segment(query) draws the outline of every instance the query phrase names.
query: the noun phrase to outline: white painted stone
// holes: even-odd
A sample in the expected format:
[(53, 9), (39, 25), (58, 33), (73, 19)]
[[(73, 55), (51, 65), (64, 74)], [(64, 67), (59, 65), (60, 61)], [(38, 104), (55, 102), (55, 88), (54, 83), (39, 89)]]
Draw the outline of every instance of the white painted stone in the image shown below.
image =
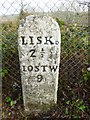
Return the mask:
[(22, 87), (23, 92), (24, 104), (26, 112), (31, 113), (29, 112), (35, 111), (40, 112), (45, 110), (49, 110), (51, 107), (57, 103), (57, 99), (58, 81), (59, 68), (60, 60), (60, 49), (61, 39), (60, 30), (58, 24), (55, 20), (50, 17), (46, 16), (35, 16), (34, 15), (26, 17), (26, 19), (22, 21), (19, 27), (18, 44), (19, 56), (21, 73)]

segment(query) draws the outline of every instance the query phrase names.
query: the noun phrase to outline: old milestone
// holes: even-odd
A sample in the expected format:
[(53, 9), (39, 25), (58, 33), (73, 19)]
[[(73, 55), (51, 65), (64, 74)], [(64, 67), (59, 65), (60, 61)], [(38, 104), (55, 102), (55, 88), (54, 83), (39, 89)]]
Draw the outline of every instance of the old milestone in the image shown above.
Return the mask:
[(32, 15), (27, 17), (23, 20), (22, 21), (19, 27), (18, 34), (18, 46), (19, 56), (20, 66), (21, 76), (22, 86), (23, 98), (25, 110), (28, 113), (35, 112), (39, 112), (46, 111), (52, 108), (57, 102), (57, 98), (58, 82), (59, 71), (60, 59), (61, 38), (60, 29), (57, 22), (53, 19), (51, 17), (45, 16), (36, 15)]

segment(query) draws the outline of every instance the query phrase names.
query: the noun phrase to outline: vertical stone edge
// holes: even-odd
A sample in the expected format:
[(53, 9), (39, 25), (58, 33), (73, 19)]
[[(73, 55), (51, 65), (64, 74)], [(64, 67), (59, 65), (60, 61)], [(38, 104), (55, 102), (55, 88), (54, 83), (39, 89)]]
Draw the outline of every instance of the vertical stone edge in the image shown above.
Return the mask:
[[(58, 37), (60, 41), (59, 46), (59, 52), (61, 55), (61, 33), (60, 28), (58, 24), (55, 19), (52, 18), (54, 22), (55, 22), (57, 27), (59, 31), (59, 36)], [(58, 86), (59, 76), (59, 68), (57, 74), (58, 73), (56, 80), (56, 85), (55, 89), (56, 87), (55, 91), (56, 95), (55, 93), (55, 104), (57, 104), (57, 98)], [(58, 63), (58, 67), (60, 68), (60, 57), (59, 55)]]
[[(18, 41), (17, 39), (18, 47), (18, 51), (19, 57), (18, 55), (19, 59), (20, 70), (21, 82), (22, 83), (23, 83), (22, 74), (21, 70), (20, 57), (19, 58), (20, 54), (20, 45), (19, 45), (20, 33), (19, 35), (21, 24), (24, 20), (23, 18), (21, 21), (20, 19), (20, 24), (18, 28)], [(24, 108), (27, 112), (27, 110), (25, 106), (26, 102), (25, 104), (25, 99), (24, 92), (25, 92), (24, 88), (24, 84), (22, 84), (21, 83), (22, 92), (23, 100)]]

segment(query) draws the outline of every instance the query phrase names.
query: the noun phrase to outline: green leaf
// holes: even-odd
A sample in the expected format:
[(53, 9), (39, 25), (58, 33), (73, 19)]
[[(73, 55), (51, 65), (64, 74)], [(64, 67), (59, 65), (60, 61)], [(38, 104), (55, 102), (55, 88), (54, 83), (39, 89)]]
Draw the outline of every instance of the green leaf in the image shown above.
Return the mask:
[(8, 115), (9, 117), (11, 114), (11, 112), (9, 112)]
[(8, 71), (5, 69), (0, 69), (0, 74), (3, 78), (7, 73), (8, 75)]
[(11, 101), (10, 104), (11, 108), (14, 104), (14, 101)]
[(65, 114), (68, 114), (69, 112), (67, 107), (65, 110)]
[(11, 100), (11, 97), (6, 97), (5, 101), (8, 102), (12, 101)]
[(67, 101), (66, 104), (69, 104), (70, 102), (71, 101)]
[(79, 105), (82, 105), (83, 104), (83, 100), (80, 100)]
[(2, 118), (4, 118), (4, 114), (5, 115), (3, 111), (2, 113)]
[(88, 75), (86, 74), (82, 75), (84, 76), (84, 80), (87, 81), (88, 79)]
[(83, 106), (79, 106), (78, 108), (83, 111), (86, 109), (86, 106), (82, 105)]

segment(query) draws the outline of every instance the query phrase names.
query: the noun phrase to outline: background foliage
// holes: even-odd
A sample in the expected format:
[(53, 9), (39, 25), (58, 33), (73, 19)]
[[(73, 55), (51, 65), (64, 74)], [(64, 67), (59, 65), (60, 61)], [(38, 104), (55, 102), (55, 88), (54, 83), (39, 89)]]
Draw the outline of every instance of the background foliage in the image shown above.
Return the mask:
[(87, 70), (88, 64), (88, 27), (83, 25), (80, 26), (76, 23), (72, 24), (68, 24), (60, 18), (59, 17), (54, 18), (58, 23), (60, 27), (61, 33), (62, 42), (61, 45), (61, 59), (60, 66), (59, 79), (58, 100), (58, 104), (56, 108), (55, 109), (42, 114), (34, 115), (26, 117), (23, 108), (22, 90), (21, 83), (20, 69), (18, 57), (18, 46), (17, 42), (18, 36), (18, 26), (20, 22), (19, 19), (26, 18), (24, 17), (28, 15), (28, 13), (23, 14), (22, 12), (21, 12), (19, 17), (18, 17), (17, 21), (6, 22), (2, 23), (2, 50), (3, 56), (2, 60), (3, 64), (2, 66), (3, 68), (1, 72), (2, 73), (3, 81), (2, 87), (3, 101), (3, 106), (2, 115), (3, 119), (17, 120), (29, 119), (27, 118), (35, 120), (37, 118), (48, 119), (46, 118), (52, 119), (61, 118), (65, 118), (70, 119), (75, 118), (79, 119), (80, 118), (86, 119), (85, 120), (90, 118), (89, 113), (90, 115), (90, 87), (89, 82), (90, 74)]

